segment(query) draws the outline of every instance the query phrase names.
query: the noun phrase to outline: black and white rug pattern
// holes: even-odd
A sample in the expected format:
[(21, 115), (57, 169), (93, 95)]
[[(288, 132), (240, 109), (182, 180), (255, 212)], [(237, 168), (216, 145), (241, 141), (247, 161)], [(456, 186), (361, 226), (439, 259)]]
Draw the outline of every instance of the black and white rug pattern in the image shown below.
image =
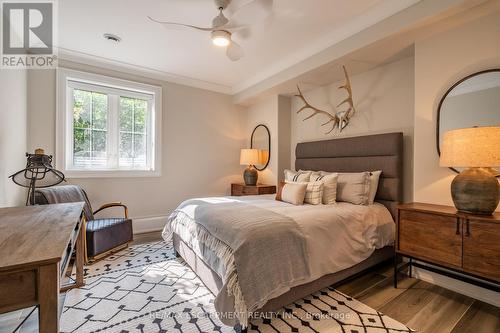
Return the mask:
[[(115, 332), (120, 333), (179, 332), (183, 333), (200, 332), (235, 332), (234, 328), (223, 325), (216, 315), (213, 303), (214, 297), (186, 264), (174, 255), (172, 243), (161, 241), (132, 246), (90, 266), (85, 267), (86, 286), (67, 292), (60, 327), (61, 332)], [(408, 327), (332, 288), (326, 288), (285, 307), (272, 317), (252, 319), (248, 332), (305, 332), (380, 333), (413, 332)]]

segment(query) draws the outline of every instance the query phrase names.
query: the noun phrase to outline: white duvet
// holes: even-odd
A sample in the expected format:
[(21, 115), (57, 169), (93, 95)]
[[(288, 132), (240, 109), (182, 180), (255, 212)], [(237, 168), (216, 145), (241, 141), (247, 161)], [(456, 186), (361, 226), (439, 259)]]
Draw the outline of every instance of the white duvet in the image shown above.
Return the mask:
[(290, 217), (298, 223), (304, 233), (307, 244), (311, 274), (311, 281), (330, 273), (334, 273), (353, 266), (366, 259), (376, 250), (394, 244), (395, 224), (390, 213), (386, 207), (379, 203), (371, 205), (355, 205), (350, 203), (340, 202), (333, 205), (306, 205), (296, 206), (275, 200), (273, 195), (262, 195), (260, 196), (249, 196), (238, 198), (232, 197), (231, 199), (250, 202), (254, 205), (271, 210), (277, 213)]

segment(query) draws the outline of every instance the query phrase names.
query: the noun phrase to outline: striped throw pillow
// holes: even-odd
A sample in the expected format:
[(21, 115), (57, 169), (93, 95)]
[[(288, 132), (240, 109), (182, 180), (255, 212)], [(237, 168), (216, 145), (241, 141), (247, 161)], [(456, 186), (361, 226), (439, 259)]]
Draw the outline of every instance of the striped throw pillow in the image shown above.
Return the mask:
[(310, 178), (310, 181), (322, 182), (324, 184), (323, 191), (323, 196), (322, 203), (328, 205), (336, 203), (337, 189), (338, 174), (336, 173), (321, 175), (319, 173), (316, 175), (313, 173)]
[(324, 183), (321, 181), (315, 181), (313, 182), (308, 182), (307, 185), (306, 191), (305, 193), (304, 202), (313, 205), (318, 205), (322, 203), (323, 194), (324, 188)]
[(286, 169), (284, 172), (285, 177), (285, 181), (292, 182), (309, 182), (310, 177), (311, 173), (310, 171), (299, 171), (297, 172)]

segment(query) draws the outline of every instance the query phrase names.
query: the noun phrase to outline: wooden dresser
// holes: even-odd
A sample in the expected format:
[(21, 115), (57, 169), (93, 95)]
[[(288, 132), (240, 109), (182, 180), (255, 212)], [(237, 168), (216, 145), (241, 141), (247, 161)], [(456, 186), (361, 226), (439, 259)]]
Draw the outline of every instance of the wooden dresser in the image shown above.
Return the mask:
[[(397, 286), (397, 272), (404, 266), (409, 266), (410, 276), (412, 266), (421, 267), (433, 271), (490, 289), (500, 291), (500, 214), (496, 213), (490, 216), (474, 215), (457, 212), (455, 207), (418, 203), (411, 203), (398, 206), (398, 211), (396, 241), (396, 255), (410, 258), (409, 262), (399, 267), (395, 260), (395, 286)], [(422, 265), (414, 260), (430, 264), (434, 266)], [(443, 267), (447, 270), (438, 270)], [(477, 281), (478, 278), (485, 281)], [(467, 276), (476, 278), (472, 279)]]
[(276, 193), (276, 186), (272, 185), (266, 185), (262, 184), (253, 186), (249, 186), (241, 183), (234, 183), (232, 184), (231, 185), (231, 195), (234, 196), (257, 195), (269, 194), (273, 194)]
[[(59, 292), (83, 285), (84, 237), (84, 220), (82, 216), (83, 202), (49, 205), (8, 208), (0, 208), (0, 314), (33, 306), (38, 306), (39, 320), (39, 333), (59, 332)], [(66, 270), (74, 249), (76, 249), (76, 283), (70, 286), (61, 286), (61, 278)]]

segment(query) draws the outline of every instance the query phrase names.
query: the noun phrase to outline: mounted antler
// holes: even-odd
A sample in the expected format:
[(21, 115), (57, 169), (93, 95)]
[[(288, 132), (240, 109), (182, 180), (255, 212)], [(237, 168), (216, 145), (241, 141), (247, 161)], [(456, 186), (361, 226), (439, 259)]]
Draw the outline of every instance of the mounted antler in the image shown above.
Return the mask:
[(297, 86), (298, 92), (295, 96), (300, 98), (304, 104), (297, 112), (297, 114), (307, 109), (311, 109), (314, 112), (302, 120), (305, 121), (319, 114), (327, 116), (329, 120), (321, 124), (321, 126), (325, 126), (331, 124), (331, 129), (324, 134), (329, 134), (338, 126), (340, 133), (348, 124), (350, 119), (355, 112), (353, 101), (352, 90), (350, 82), (345, 66), (343, 66), (345, 77), (345, 84), (341, 86), (337, 89), (345, 89), (348, 93), (348, 97), (336, 106), (338, 107), (346, 103), (350, 106), (346, 111), (337, 112), (333, 115), (326, 111), (318, 109), (310, 104), (305, 98), (298, 84)]
[(305, 121), (313, 117), (318, 114), (322, 114), (327, 116), (330, 120), (320, 125), (323, 126), (327, 126), (325, 125), (332, 123), (332, 127), (328, 132), (324, 133), (327, 134), (331, 133), (340, 123), (340, 119), (337, 115), (333, 115), (326, 111), (318, 109), (307, 102), (307, 101), (303, 95), (299, 87), (299, 85), (297, 85), (297, 87), (299, 94), (295, 95), (295, 96), (300, 98), (304, 103), (305, 105), (298, 110), (297, 114), (303, 111), (303, 110), (310, 109), (314, 112), (302, 120)]
[(343, 69), (345, 77), (345, 84), (337, 88), (340, 89), (344, 89), (348, 92), (348, 97), (342, 101), (342, 102), (337, 105), (337, 108), (342, 105), (346, 103), (348, 104), (348, 108), (344, 113), (341, 118), (341, 121), (339, 125), (339, 129), (340, 131), (348, 125), (350, 118), (354, 115), (355, 111), (355, 107), (354, 107), (352, 91), (350, 80), (347, 72), (345, 66), (341, 66), (343, 67)]

